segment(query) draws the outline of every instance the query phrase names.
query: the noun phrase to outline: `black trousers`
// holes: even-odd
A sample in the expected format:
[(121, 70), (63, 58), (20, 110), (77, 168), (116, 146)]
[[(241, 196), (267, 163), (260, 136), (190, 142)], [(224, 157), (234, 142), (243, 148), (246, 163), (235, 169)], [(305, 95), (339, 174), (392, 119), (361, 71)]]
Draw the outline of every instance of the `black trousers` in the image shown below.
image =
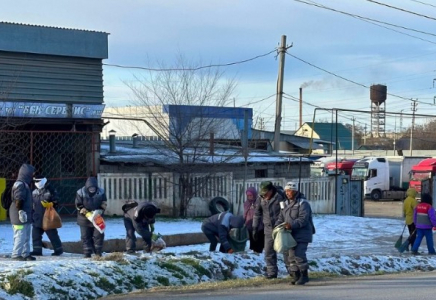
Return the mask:
[(93, 253), (101, 255), (103, 247), (104, 237), (104, 233), (100, 233), (98, 230), (93, 227), (84, 226), (80, 226), (82, 244), (83, 246), (83, 254), (88, 255), (86, 254), (91, 254)]
[(411, 223), (413, 224), (407, 225), (410, 236), (409, 239), (409, 245), (413, 246), (414, 243), (416, 238), (416, 227), (414, 223)]
[(46, 231), (39, 227), (32, 226), (32, 236), (33, 252), (42, 254), (42, 250), (43, 246), (42, 239), (43, 234), (46, 233), (51, 243), (53, 248), (56, 253), (60, 253), (63, 252), (62, 242), (61, 242), (57, 229), (51, 229)]

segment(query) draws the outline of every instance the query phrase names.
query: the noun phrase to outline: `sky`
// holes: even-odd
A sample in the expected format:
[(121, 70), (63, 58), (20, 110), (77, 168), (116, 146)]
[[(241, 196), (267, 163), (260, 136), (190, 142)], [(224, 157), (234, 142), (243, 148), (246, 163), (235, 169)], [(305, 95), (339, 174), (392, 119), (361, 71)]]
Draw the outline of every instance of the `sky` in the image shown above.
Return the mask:
[[(109, 106), (123, 106), (132, 105), (133, 96), (126, 84), (144, 75), (144, 71), (131, 68), (120, 68), (112, 66), (158, 67), (158, 62), (172, 67), (178, 54), (200, 65), (237, 63), (219, 68), (226, 78), (235, 79), (238, 84), (233, 97), (235, 106), (254, 108), (254, 123), (259, 124), (261, 117), (268, 131), (274, 128), (278, 60), (275, 52), (282, 36), (286, 35), (288, 48), (285, 58), (284, 92), (281, 129), (294, 131), (299, 125), (299, 88), (302, 87), (303, 102), (302, 110), (303, 122), (315, 120), (331, 120), (331, 112), (320, 110), (314, 111), (314, 107), (362, 110), (369, 111), (371, 107), (369, 87), (373, 84), (387, 85), (386, 112), (412, 113), (411, 99), (417, 100), (416, 114), (432, 114), (436, 111), (434, 103), (435, 92), (436, 16), (436, 4), (428, 0), (353, 0), (280, 0), (272, 2), (263, 0), (219, 1), (188, 0), (184, 1), (126, 1), (104, 0), (85, 1), (47, 0), (36, 2), (22, 0), (10, 1), (1, 0), (0, 21), (100, 31), (109, 33), (109, 59), (104, 61), (104, 89), (105, 103)], [(357, 125), (370, 127), (369, 115), (349, 112), (339, 112), (339, 121), (351, 124), (354, 119)], [(411, 124), (411, 116), (387, 116), (385, 131), (396, 131)], [(421, 117), (415, 122), (424, 123), (427, 117)]]
[[(263, 254), (256, 254), (247, 249), (244, 253), (224, 254), (217, 252), (209, 253), (207, 244), (174, 247), (170, 247), (151, 255), (140, 252), (136, 255), (123, 254), (122, 262), (111, 259), (111, 254), (103, 253), (103, 260), (85, 259), (79, 254), (64, 253), (61, 257), (50, 257), (52, 250), (44, 249), (43, 256), (32, 262), (11, 261), (3, 256), (10, 254), (12, 247), (12, 226), (4, 222), (0, 225), (0, 298), (15, 300), (29, 299), (20, 294), (9, 295), (6, 291), (9, 279), (17, 275), (24, 282), (31, 283), (35, 292), (35, 299), (60, 299), (68, 296), (73, 299), (91, 299), (104, 296), (114, 292), (125, 293), (144, 287), (150, 288), (164, 284), (162, 277), (167, 279), (169, 285), (193, 284), (206, 281), (221, 280), (230, 271), (233, 278), (253, 278), (263, 275), (264, 259)], [(436, 269), (436, 257), (427, 255), (427, 249), (424, 241), (419, 249), (422, 255), (414, 256), (406, 252), (402, 255), (393, 247), (403, 228), (403, 219), (370, 218), (330, 215), (313, 215), (316, 231), (307, 253), (311, 272), (325, 272), (340, 275), (357, 275), (412, 271), (430, 271)], [(201, 220), (169, 220), (157, 219), (155, 227), (157, 232), (163, 235), (181, 233), (200, 232)], [(124, 238), (125, 230), (121, 219), (106, 219), (105, 239)], [(64, 221), (59, 233), (63, 242), (79, 240), (79, 228), (75, 221)], [(287, 278), (281, 255), (279, 255), (279, 278)], [(208, 276), (199, 271), (202, 267), (214, 273)], [(139, 285), (134, 286), (132, 281)]]

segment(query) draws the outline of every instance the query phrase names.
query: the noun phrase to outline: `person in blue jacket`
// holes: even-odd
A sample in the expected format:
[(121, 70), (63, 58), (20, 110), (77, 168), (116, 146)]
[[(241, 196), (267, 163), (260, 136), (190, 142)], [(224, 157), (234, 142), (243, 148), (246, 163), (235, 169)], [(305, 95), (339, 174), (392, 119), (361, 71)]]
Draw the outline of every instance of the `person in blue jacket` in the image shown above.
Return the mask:
[(225, 253), (233, 253), (234, 251), (231, 247), (228, 238), (229, 233), (232, 228), (242, 228), (244, 225), (244, 218), (241, 216), (235, 216), (230, 212), (224, 212), (217, 214), (213, 215), (203, 221), (201, 229), (208, 239), (210, 243), (209, 251), (215, 251), (219, 241), (220, 245), (219, 251)]

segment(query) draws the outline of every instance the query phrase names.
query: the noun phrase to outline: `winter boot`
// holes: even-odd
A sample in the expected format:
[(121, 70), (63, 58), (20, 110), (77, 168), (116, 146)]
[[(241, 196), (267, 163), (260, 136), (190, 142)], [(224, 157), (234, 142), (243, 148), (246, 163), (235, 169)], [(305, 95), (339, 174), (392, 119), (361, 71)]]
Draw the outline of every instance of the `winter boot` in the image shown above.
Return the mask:
[(55, 256), (59, 256), (63, 254), (63, 250), (57, 250), (59, 251), (55, 251), (50, 255)]
[(303, 285), (308, 282), (309, 282), (308, 271), (309, 270), (305, 270), (301, 272), (301, 276), (296, 283), (296, 285)]
[(299, 270), (295, 272), (290, 272), (291, 280), (291, 284), (294, 285), (295, 285), (296, 282), (300, 279), (301, 275), (300, 271)]
[(29, 253), (29, 255), (34, 256), (42, 256), (42, 254), (43, 256), (42, 251), (33, 251)]

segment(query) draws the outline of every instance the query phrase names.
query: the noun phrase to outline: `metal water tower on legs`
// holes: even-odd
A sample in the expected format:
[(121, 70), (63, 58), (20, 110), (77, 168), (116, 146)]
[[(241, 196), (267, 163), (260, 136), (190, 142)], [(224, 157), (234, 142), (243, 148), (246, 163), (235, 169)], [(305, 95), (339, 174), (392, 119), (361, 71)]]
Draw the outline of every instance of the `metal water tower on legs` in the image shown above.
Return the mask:
[(374, 137), (385, 137), (386, 111), (385, 107), (387, 92), (387, 86), (378, 84), (370, 87), (371, 111), (371, 135)]

